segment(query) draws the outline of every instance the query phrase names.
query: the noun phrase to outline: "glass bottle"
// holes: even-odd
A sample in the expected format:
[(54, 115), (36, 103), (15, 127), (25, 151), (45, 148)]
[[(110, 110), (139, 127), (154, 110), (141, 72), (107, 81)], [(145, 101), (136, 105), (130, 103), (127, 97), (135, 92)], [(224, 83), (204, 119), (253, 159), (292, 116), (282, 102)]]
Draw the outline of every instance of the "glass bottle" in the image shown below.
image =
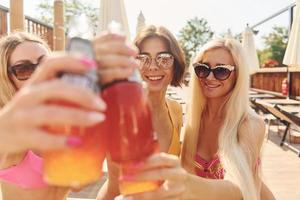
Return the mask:
[[(151, 113), (147, 96), (145, 89), (145, 84), (143, 84), (138, 69), (136, 69), (133, 75), (127, 79), (115, 81), (103, 87), (102, 94), (103, 99), (106, 101), (107, 107), (106, 115), (110, 130), (109, 128), (108, 150), (112, 160), (120, 165), (120, 177), (133, 176), (136, 172), (137, 168), (132, 167), (143, 161), (159, 149), (156, 135), (153, 129)], [(119, 179), (120, 192), (125, 195), (147, 191), (155, 189), (160, 185), (160, 181), (132, 182)], [(117, 27), (119, 25), (113, 25)]]

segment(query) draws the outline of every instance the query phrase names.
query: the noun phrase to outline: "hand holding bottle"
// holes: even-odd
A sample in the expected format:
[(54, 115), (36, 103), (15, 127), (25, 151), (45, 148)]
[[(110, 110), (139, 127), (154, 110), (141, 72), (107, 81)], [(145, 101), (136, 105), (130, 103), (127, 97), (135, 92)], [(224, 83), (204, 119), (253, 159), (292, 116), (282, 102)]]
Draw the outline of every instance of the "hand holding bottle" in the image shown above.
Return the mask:
[(100, 78), (102, 84), (106, 84), (115, 80), (124, 79), (128, 78), (138, 66), (134, 58), (137, 55), (138, 51), (136, 47), (132, 45), (126, 43), (126, 38), (122, 35), (117, 33), (105, 32), (98, 37), (93, 40), (94, 51), (95, 53), (95, 58), (98, 64), (98, 70)]
[[(105, 108), (104, 102), (97, 96), (91, 92), (57, 79), (56, 74), (61, 71), (77, 73), (83, 73), (89, 69), (85, 61), (72, 56), (62, 55), (48, 57), (33, 74), (24, 87), (18, 91), (11, 101), (0, 110), (0, 153), (17, 153), (28, 149), (39, 150), (60, 149), (78, 145), (81, 142), (79, 138), (71, 136), (53, 135), (41, 127), (48, 125), (56, 125), (63, 124), (89, 126), (104, 120), (104, 114), (100, 112)], [(62, 109), (59, 107), (47, 104), (45, 103), (54, 99), (68, 101), (77, 104), (86, 109), (86, 110), (70, 108)], [(99, 112), (94, 112), (96, 110)]]

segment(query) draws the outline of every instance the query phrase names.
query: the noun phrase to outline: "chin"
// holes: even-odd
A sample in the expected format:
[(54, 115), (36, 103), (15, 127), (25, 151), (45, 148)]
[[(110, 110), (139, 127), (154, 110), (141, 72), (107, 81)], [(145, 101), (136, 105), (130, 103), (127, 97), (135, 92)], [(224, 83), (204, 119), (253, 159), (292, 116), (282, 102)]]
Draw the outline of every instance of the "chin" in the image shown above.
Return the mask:
[(158, 92), (164, 90), (166, 90), (168, 86), (169, 85), (163, 82), (157, 83), (151, 83), (147, 82), (148, 90), (150, 92)]
[(148, 91), (151, 92), (158, 92), (163, 90), (164, 88), (160, 86), (156, 86), (150, 85), (148, 83)]
[(206, 98), (223, 98), (221, 97), (226, 96), (226, 92), (225, 94), (223, 90), (222, 89), (222, 88), (217, 89), (212, 91), (209, 91), (204, 88), (202, 88), (203, 93)]
[(223, 91), (219, 91), (211, 92), (204, 91), (204, 93), (203, 93), (206, 98), (214, 99), (215, 98), (223, 98), (227, 96), (228, 95), (228, 91), (227, 93)]
[(208, 93), (204, 92), (204, 96), (209, 99), (219, 98), (222, 96), (217, 94), (212, 93)]

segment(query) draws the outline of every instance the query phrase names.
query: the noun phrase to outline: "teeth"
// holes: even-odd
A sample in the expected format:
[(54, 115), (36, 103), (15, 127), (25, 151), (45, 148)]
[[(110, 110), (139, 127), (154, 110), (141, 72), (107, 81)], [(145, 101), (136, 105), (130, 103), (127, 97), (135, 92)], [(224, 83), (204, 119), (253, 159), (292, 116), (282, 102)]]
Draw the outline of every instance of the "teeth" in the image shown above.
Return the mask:
[(156, 81), (154, 80), (159, 80), (163, 78), (163, 76), (149, 76), (148, 79), (151, 80)]
[(206, 84), (207, 87), (211, 88), (215, 88), (219, 86), (220, 85), (216, 85)]

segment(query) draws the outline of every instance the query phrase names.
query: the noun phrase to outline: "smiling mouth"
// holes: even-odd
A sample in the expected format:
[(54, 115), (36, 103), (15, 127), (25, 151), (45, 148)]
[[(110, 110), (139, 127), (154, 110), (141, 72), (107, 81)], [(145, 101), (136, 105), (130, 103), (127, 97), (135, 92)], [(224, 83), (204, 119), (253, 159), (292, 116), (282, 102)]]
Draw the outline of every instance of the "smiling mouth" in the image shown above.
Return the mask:
[(209, 84), (205, 82), (206, 83), (204, 83), (207, 88), (212, 89), (218, 88), (220, 85), (218, 84)]
[(146, 76), (147, 80), (154, 81), (159, 81), (163, 79), (165, 77), (163, 76)]

